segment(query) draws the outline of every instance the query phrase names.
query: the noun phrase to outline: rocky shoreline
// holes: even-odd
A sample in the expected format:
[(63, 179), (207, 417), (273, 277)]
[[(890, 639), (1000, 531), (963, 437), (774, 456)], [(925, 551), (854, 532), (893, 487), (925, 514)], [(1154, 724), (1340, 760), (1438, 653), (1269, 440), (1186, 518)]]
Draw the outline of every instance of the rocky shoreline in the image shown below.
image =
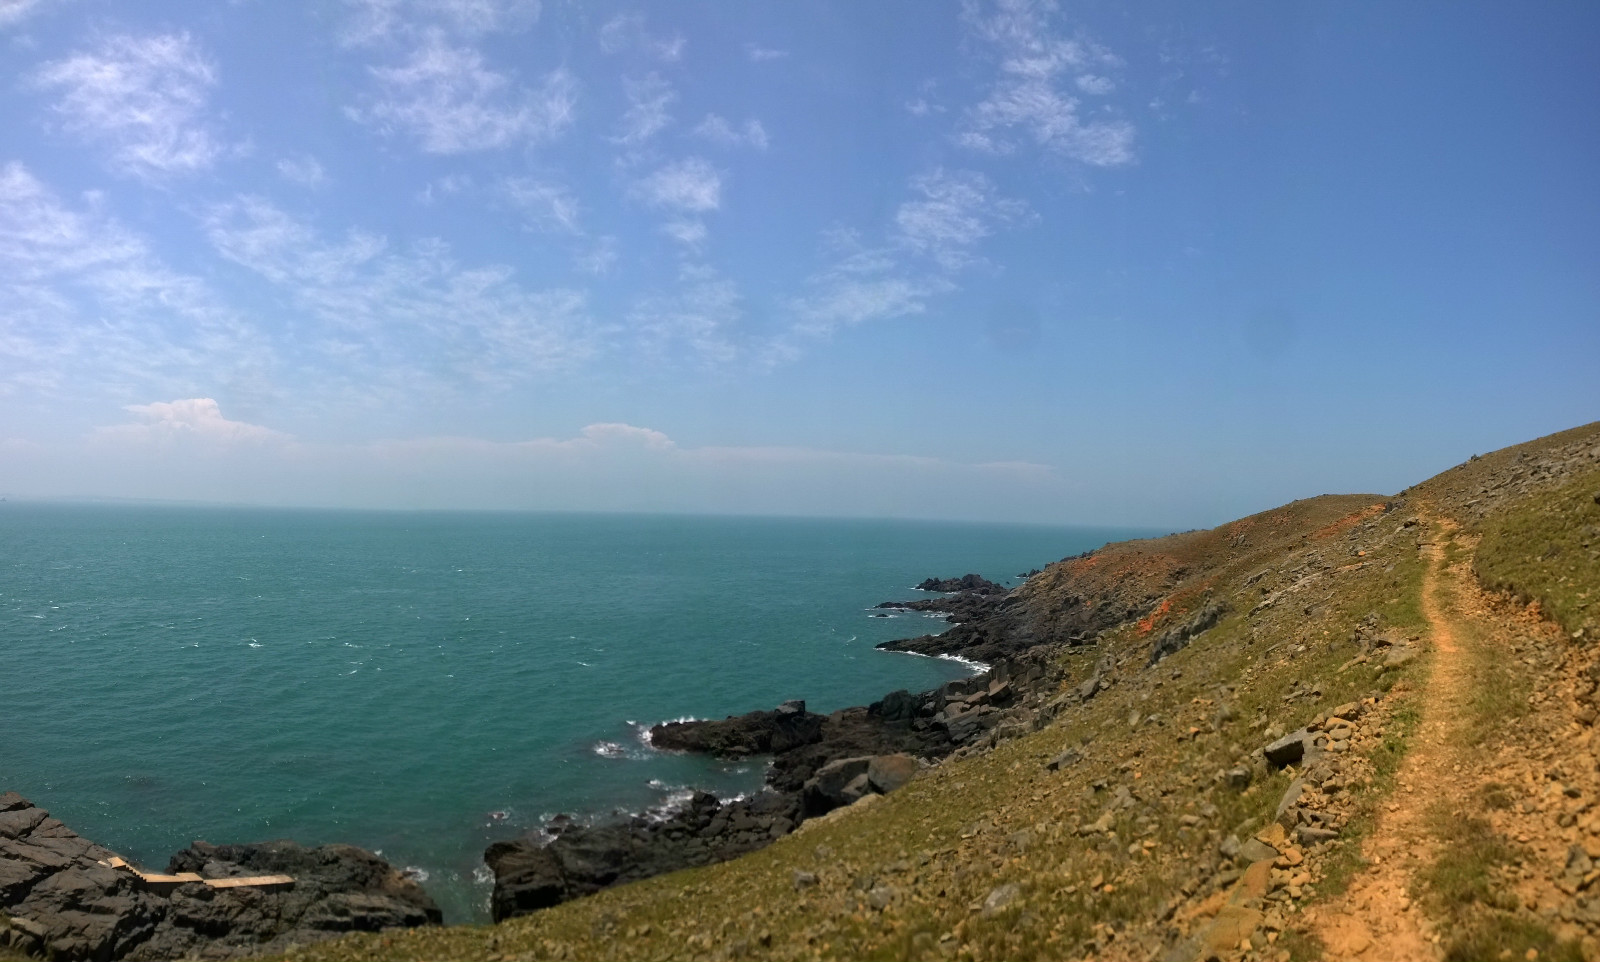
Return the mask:
[(1012, 591), (972, 573), (960, 578), (924, 580), (917, 590), (947, 592), (943, 597), (879, 604), (882, 609), (944, 613), (954, 626), (944, 633), (884, 643), (880, 649), (984, 663), (982, 672), (918, 694), (900, 689), (869, 705), (846, 708), (825, 715), (809, 712), (801, 700), (725, 719), (665, 722), (648, 732), (653, 748), (733, 759), (764, 756), (771, 758), (764, 789), (754, 797), (725, 800), (697, 791), (684, 806), (668, 813), (618, 816), (589, 825), (561, 815), (537, 831), (491, 845), (484, 856), (495, 877), (491, 908), (495, 922), (526, 914), (618, 884), (738, 857), (798, 829), (805, 821), (903, 785), (921, 769), (1041, 728), (1067, 704), (1093, 697), (1099, 687), (1061, 697), (1051, 649), (996, 644), (991, 622), (1001, 618)]
[[(195, 957), (229, 959), (275, 952), (348, 933), (441, 924), (441, 912), (419, 884), (379, 857), (354, 846), (332, 844), (310, 849), (289, 841), (220, 846), (199, 842), (171, 857), (166, 876), (140, 872), (115, 853), (84, 838), (16, 792), (0, 794), (0, 947), (21, 953), (62, 960), (150, 960)], [(267, 884), (238, 884), (265, 877), (274, 880)]]
[[(1014, 592), (974, 574), (958, 578), (925, 580), (917, 590), (941, 592), (941, 597), (883, 603), (879, 608), (944, 614), (953, 624), (947, 632), (880, 644), (883, 650), (952, 657), (983, 665), (981, 672), (920, 693), (898, 690), (871, 704), (817, 715), (798, 701), (717, 721), (667, 722), (650, 729), (650, 741), (659, 750), (692, 752), (730, 759), (764, 756), (771, 760), (762, 792), (729, 800), (696, 791), (679, 807), (587, 823), (562, 815), (523, 837), (493, 843), (483, 856), (495, 878), (490, 909), (495, 922), (533, 912), (619, 884), (739, 857), (799, 829), (805, 821), (904, 785), (920, 770), (1040, 728), (1064, 706), (1050, 656), (1043, 648), (996, 645), (994, 622), (1008, 619), (1007, 604)], [(307, 848), (290, 841), (218, 846), (201, 841), (171, 856), (165, 877), (140, 871), (109, 850), (81, 837), (15, 792), (0, 796), (0, 948), (64, 960), (204, 958), (229, 959), (272, 953), (343, 934), (441, 924), (440, 910), (417, 882), (374, 854), (346, 844)], [(231, 886), (222, 881), (270, 874), (293, 883)]]

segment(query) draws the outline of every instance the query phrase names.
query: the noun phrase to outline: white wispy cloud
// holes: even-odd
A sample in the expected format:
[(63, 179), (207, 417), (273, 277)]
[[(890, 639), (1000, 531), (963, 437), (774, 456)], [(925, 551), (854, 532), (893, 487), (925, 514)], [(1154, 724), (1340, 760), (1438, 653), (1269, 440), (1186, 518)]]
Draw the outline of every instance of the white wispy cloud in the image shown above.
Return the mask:
[(416, 138), (425, 153), (451, 154), (504, 147), (519, 142), (535, 143), (556, 138), (571, 125), (577, 94), (577, 81), (565, 68), (549, 72), (534, 89), (518, 83), (511, 76), (491, 69), (477, 49), (451, 45), (435, 30), (401, 67), (369, 67), (379, 91), (362, 106), (348, 109), (351, 118), (386, 132), (398, 131)]
[[(50, 4), (45, 0), (0, 0), (0, 29), (13, 25), (38, 12)], [(55, 5), (60, 5), (59, 0)]]
[(1089, 77), (1089, 88), (1103, 87), (1110, 80), (1095, 72), (1114, 69), (1122, 63), (1113, 53), (1088, 38), (1063, 36), (1054, 21), (1058, 6), (1049, 0), (999, 0), (991, 4), (968, 0), (963, 17), (975, 35), (997, 53), (1000, 74), (990, 85), (986, 98), (968, 110), (956, 140), (966, 147), (992, 153), (1008, 154), (1027, 142), (1070, 159), (1094, 166), (1116, 166), (1134, 161), (1135, 127), (1123, 118), (1101, 115), (1085, 118), (1072, 88), (1089, 93), (1075, 78)]
[(588, 314), (584, 293), (570, 289), (527, 290), (517, 283), (510, 268), (500, 265), (466, 267), (457, 263), (443, 241), (427, 240), (395, 251), (384, 237), (355, 230), (334, 241), (261, 199), (245, 197), (211, 210), (205, 218), (206, 234), (221, 255), (271, 281), (302, 314), (300, 325), (332, 375), (375, 388), (402, 390), (413, 384), (497, 386), (520, 382), (535, 373), (572, 365), (592, 355), (598, 348), (601, 333)]
[(824, 236), (831, 264), (809, 279), (807, 293), (790, 301), (789, 308), (795, 319), (791, 332), (775, 341), (770, 356), (779, 361), (793, 358), (806, 340), (829, 336), (838, 328), (924, 313), (931, 298), (955, 289), (953, 283), (938, 274), (914, 270), (905, 263), (903, 247), (866, 247), (852, 231), (834, 230)]
[(794, 319), (792, 330), (774, 343), (769, 356), (778, 361), (795, 357), (805, 341), (828, 336), (840, 328), (924, 313), (933, 299), (956, 291), (959, 272), (982, 262), (976, 248), (1000, 228), (1025, 221), (1032, 215), (1025, 203), (1003, 196), (987, 177), (975, 171), (935, 169), (913, 177), (908, 187), (913, 197), (899, 204), (882, 246), (868, 246), (852, 231), (832, 230), (825, 235), (830, 264), (808, 280), (809, 291), (788, 303)]
[(207, 169), (227, 150), (212, 130), (205, 115), (208, 97), (217, 83), (217, 70), (187, 33), (148, 36), (118, 35), (103, 38), (96, 47), (46, 64), (31, 76), (32, 87), (58, 95), (50, 109), (64, 130), (109, 149), (109, 164), (115, 172), (149, 180)]
[(710, 163), (701, 158), (692, 157), (665, 165), (636, 183), (634, 192), (652, 206), (681, 213), (698, 214), (717, 210), (721, 203), (722, 176)]
[(46, 395), (68, 390), (80, 396), (168, 390), (231, 380), (272, 366), (272, 352), (256, 332), (220, 303), (201, 280), (169, 269), (145, 240), (106, 214), (92, 195), (79, 209), (68, 206), (19, 162), (0, 166), (0, 323), (0, 395), (23, 388)]
[(1082, 74), (1076, 78), (1075, 83), (1079, 90), (1091, 95), (1104, 96), (1114, 92), (1116, 88), (1116, 83), (1108, 77), (1092, 74)]
[(747, 58), (752, 62), (758, 63), (786, 58), (791, 54), (786, 50), (764, 47), (754, 42), (746, 42), (744, 48)]
[(1003, 197), (987, 177), (975, 171), (948, 171), (940, 168), (913, 178), (911, 189), (917, 198), (902, 203), (896, 211), (895, 222), (899, 241), (919, 253), (930, 256), (947, 270), (958, 270), (974, 261), (973, 247), (993, 233), (997, 226), (1022, 220), (1030, 214), (1027, 205), (1020, 201)]
[(666, 62), (675, 62), (681, 59), (687, 42), (680, 34), (666, 35), (656, 35), (649, 32), (643, 14), (618, 14), (603, 25), (599, 32), (599, 45), (604, 52), (610, 54), (633, 52)]
[(525, 177), (511, 177), (501, 181), (501, 191), (506, 198), (524, 217), (525, 223), (538, 230), (549, 233), (581, 234), (579, 202), (571, 190), (561, 184)]
[(657, 74), (652, 73), (639, 80), (624, 79), (624, 90), (629, 106), (620, 119), (613, 141), (627, 147), (638, 147), (669, 126), (673, 119), (669, 111), (671, 104), (676, 101), (677, 95), (673, 88)]
[(736, 344), (739, 328), (744, 315), (743, 300), (735, 282), (706, 267), (688, 267), (682, 272), (679, 288), (671, 293), (643, 298), (629, 314), (629, 324), (645, 350), (658, 355), (666, 354), (676, 344), (686, 344), (698, 359), (706, 362), (725, 363), (735, 360), (740, 352)]
[(607, 235), (596, 239), (593, 244), (577, 254), (574, 259), (574, 267), (582, 273), (594, 275), (602, 275), (608, 273), (615, 265), (619, 258), (618, 243), (614, 236)]
[(736, 128), (727, 120), (717, 114), (708, 114), (705, 119), (693, 130), (696, 135), (720, 146), (728, 147), (749, 146), (759, 150), (766, 150), (769, 144), (768, 135), (759, 120), (746, 120), (742, 127)]
[(280, 176), (290, 182), (301, 186), (315, 188), (325, 186), (328, 182), (328, 177), (322, 165), (316, 158), (309, 155), (283, 158), (277, 161), (276, 168)]
[(406, 39), (426, 29), (446, 29), (457, 35), (471, 39), (498, 32), (513, 32), (527, 29), (538, 20), (541, 5), (537, 0), (345, 0), (350, 13), (340, 32), (340, 40), (350, 47)]
[(142, 442), (187, 439), (222, 444), (280, 442), (291, 440), (291, 436), (269, 428), (240, 421), (230, 420), (223, 416), (217, 401), (211, 398), (192, 398), (144, 404), (128, 405), (123, 409), (139, 418), (136, 422), (99, 428), (95, 433), (101, 439)]
[(703, 221), (691, 218), (670, 220), (662, 225), (661, 229), (664, 234), (689, 248), (698, 251), (709, 238), (709, 230)]

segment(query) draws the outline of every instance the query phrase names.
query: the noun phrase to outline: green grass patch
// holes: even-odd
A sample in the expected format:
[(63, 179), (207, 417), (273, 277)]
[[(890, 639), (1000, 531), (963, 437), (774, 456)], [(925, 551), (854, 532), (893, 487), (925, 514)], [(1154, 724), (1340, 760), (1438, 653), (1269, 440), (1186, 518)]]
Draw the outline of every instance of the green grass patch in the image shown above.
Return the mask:
[(1441, 810), (1433, 815), (1433, 831), (1443, 842), (1443, 848), (1428, 869), (1419, 875), (1417, 896), (1435, 905), (1443, 912), (1453, 915), (1477, 905), (1509, 909), (1515, 907), (1494, 891), (1494, 871), (1517, 858), (1517, 851), (1483, 819), (1475, 817), (1462, 819)]
[(1486, 587), (1510, 592), (1526, 602), (1538, 601), (1544, 613), (1570, 633), (1583, 629), (1586, 636), (1600, 635), (1600, 502), (1600, 470), (1591, 470), (1564, 486), (1523, 499), (1509, 510), (1486, 520), (1474, 563), (1479, 578)]
[(1494, 912), (1470, 922), (1452, 934), (1444, 955), (1446, 962), (1482, 962), (1500, 959), (1523, 960), (1530, 949), (1537, 951), (1540, 962), (1581, 962), (1583, 956), (1578, 943), (1561, 941), (1543, 924), (1501, 912)]

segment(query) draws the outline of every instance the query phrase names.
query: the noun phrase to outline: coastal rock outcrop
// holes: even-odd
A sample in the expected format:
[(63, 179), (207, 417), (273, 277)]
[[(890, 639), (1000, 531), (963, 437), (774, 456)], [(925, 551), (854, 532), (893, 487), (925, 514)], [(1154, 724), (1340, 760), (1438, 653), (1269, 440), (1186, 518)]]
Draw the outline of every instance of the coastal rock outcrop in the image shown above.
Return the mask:
[(825, 716), (806, 712), (804, 701), (789, 701), (771, 711), (757, 711), (720, 720), (672, 722), (655, 725), (650, 732), (650, 744), (659, 750), (695, 752), (722, 758), (736, 758), (756, 754), (776, 754), (821, 741)]
[(943, 592), (974, 592), (980, 594), (1006, 594), (1008, 589), (975, 573), (970, 573), (958, 578), (948, 578), (944, 579), (928, 578), (916, 586), (917, 590)]
[(490, 845), (484, 859), (496, 876), (490, 909), (496, 921), (536, 911), (613, 886), (685, 868), (724, 861), (757, 849), (792, 831), (802, 817), (796, 796), (765, 791), (753, 797), (724, 803), (709, 793), (696, 792), (679, 809), (621, 817), (585, 825), (563, 817), (552, 820), (542, 833)]
[[(213, 846), (200, 841), (172, 858), (168, 877), (136, 872), (113, 852), (83, 838), (14, 791), (0, 795), (0, 944), (25, 953), (66, 960), (163, 959), (201, 955), (219, 960), (273, 952), (347, 932), (439, 924), (441, 913), (420, 886), (371, 853), (345, 844), (306, 848), (290, 841), (238, 846)], [(208, 881), (264, 876), (292, 876), (293, 882), (267, 885), (210, 885)]]

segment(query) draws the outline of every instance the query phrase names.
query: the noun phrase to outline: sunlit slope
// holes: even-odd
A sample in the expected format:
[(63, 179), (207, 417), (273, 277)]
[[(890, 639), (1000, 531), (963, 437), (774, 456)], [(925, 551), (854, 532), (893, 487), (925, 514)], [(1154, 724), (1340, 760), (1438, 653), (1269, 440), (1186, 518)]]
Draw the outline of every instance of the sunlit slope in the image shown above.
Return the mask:
[[(1120, 544), (1051, 566), (1015, 594), (1015, 615), (1039, 638), (1058, 641), (1066, 694), (1098, 672), (1105, 681), (1087, 701), (1076, 698), (1042, 729), (936, 766), (893, 795), (871, 798), (734, 862), (651, 879), (502, 924), (355, 937), (307, 948), (296, 958), (1082, 958), (1198, 958), (1209, 952), (1265, 958), (1318, 956), (1320, 935), (1303, 924), (1305, 910), (1334, 899), (1372, 866), (1361, 845), (1377, 829), (1429, 701), (1427, 682), (1436, 660), (1422, 603), (1423, 581), (1443, 569), (1438, 550), (1556, 614), (1564, 632), (1594, 633), (1595, 526), (1600, 521), (1600, 426), (1593, 425), (1482, 457), (1392, 498), (1324, 495), (1207, 530)], [(1495, 918), (1488, 945), (1566, 951), (1552, 926), (1514, 913)], [(1338, 750), (1319, 763), (1274, 764), (1261, 750), (1279, 736), (1306, 727)], [(1151, 647), (1204, 605), (1223, 610), (1215, 625), (1151, 665)], [(1111, 625), (1086, 635), (1084, 611)], [(1432, 906), (1424, 872), (1419, 905)], [(1491, 734), (1478, 753), (1493, 758)]]

